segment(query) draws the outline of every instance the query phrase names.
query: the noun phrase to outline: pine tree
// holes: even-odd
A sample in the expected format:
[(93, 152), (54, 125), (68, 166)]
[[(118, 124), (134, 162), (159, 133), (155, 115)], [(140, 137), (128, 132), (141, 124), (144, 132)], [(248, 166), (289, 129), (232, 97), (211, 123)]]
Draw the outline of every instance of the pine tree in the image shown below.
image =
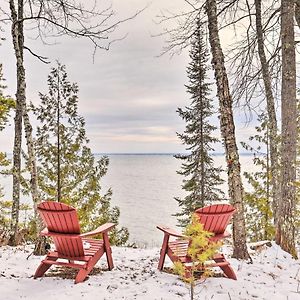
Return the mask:
[(8, 121), (9, 113), (15, 106), (15, 101), (8, 96), (4, 95), (4, 90), (6, 87), (4, 83), (5, 79), (3, 78), (2, 65), (1, 63), (0, 65), (0, 131), (2, 131), (5, 127), (5, 126)]
[(221, 168), (214, 167), (214, 162), (211, 153), (214, 150), (211, 145), (218, 141), (211, 133), (217, 128), (209, 123), (209, 119), (213, 113), (212, 101), (209, 97), (210, 89), (210, 85), (207, 81), (207, 68), (208, 53), (203, 39), (203, 35), (200, 22), (198, 20), (198, 26), (194, 33), (191, 44), (190, 57), (191, 61), (187, 69), (187, 73), (189, 80), (187, 87), (187, 91), (191, 96), (191, 104), (183, 109), (179, 107), (177, 111), (182, 119), (186, 122), (186, 127), (184, 133), (178, 134), (178, 136), (186, 146), (186, 150), (190, 151), (190, 154), (178, 155), (175, 157), (183, 161), (179, 174), (185, 176), (182, 188), (189, 193), (184, 199), (176, 198), (182, 211), (176, 214), (181, 226), (187, 225), (195, 209), (220, 199), (225, 196), (218, 186), (224, 181), (220, 178)]
[[(0, 64), (0, 133), (4, 129), (8, 121), (10, 111), (16, 106), (14, 100), (4, 94), (5, 87), (4, 80), (2, 70), (2, 64)], [(4, 195), (2, 186), (0, 186), (0, 234), (1, 238), (0, 239), (0, 245), (3, 241), (3, 237), (4, 233), (9, 228), (10, 220), (9, 215), (10, 217), (10, 209), (13, 202), (3, 199)], [(0, 173), (6, 175), (12, 173), (7, 170), (10, 164), (10, 160), (7, 157), (6, 153), (0, 151), (0, 166), (1, 168)]]
[[(111, 222), (118, 223), (120, 212), (118, 207), (111, 207), (110, 203), (112, 192), (110, 188), (104, 195), (101, 195), (101, 179), (106, 174), (109, 162), (108, 157), (101, 157), (97, 162), (88, 145), (88, 141), (85, 130), (85, 121), (83, 117), (78, 114), (78, 87), (76, 83), (69, 83), (65, 67), (59, 63), (57, 68), (53, 68), (48, 78), (49, 93), (45, 94), (40, 93), (41, 104), (37, 107), (32, 108), (40, 124), (37, 128), (36, 141), (35, 145), (38, 164), (39, 185), (42, 199), (46, 200), (59, 201), (71, 205), (77, 209), (82, 230), (87, 231), (92, 229), (106, 222)], [(112, 236), (112, 243), (118, 244), (122, 244), (126, 242), (128, 238), (128, 231), (125, 227), (119, 230), (116, 230)]]

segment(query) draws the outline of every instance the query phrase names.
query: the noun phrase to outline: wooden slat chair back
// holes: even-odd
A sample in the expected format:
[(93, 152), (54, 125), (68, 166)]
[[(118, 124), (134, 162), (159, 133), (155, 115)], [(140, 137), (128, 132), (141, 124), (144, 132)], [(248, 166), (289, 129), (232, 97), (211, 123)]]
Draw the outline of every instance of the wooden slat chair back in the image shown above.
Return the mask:
[[(38, 207), (38, 211), (46, 227), (41, 233), (41, 235), (50, 237), (54, 240), (55, 250), (49, 252), (44, 260), (40, 264), (35, 273), (34, 278), (42, 277), (47, 270), (53, 265), (57, 265), (75, 268), (79, 270), (75, 279), (75, 284), (84, 281), (102, 255), (106, 254), (109, 271), (113, 268), (113, 263), (108, 235), (108, 231), (116, 225), (112, 223), (107, 223), (102, 225), (93, 231), (81, 234), (77, 213), (75, 208), (65, 204), (51, 201), (47, 201), (39, 204)], [(94, 235), (102, 235), (102, 240), (86, 238)]]
[(204, 231), (205, 230), (214, 233), (215, 236), (224, 234), (227, 227), (235, 211), (235, 209), (232, 205), (224, 204), (215, 204), (210, 206), (198, 209), (195, 212), (195, 214), (198, 218), (199, 222), (203, 224)]
[(76, 210), (74, 208), (59, 202), (49, 202), (51, 201), (42, 203), (38, 206), (38, 210), (49, 232), (61, 234), (61, 236), (55, 234), (52, 238), (54, 242), (55, 246), (57, 252), (64, 256), (71, 257), (79, 257), (84, 256), (84, 251), (83, 246), (82, 239), (80, 235), (80, 227)]
[[(205, 230), (214, 233), (214, 236), (209, 239), (213, 242), (218, 241), (231, 235), (226, 230), (227, 225), (229, 224), (231, 218), (235, 211), (233, 206), (226, 204), (216, 204), (195, 210), (195, 214), (203, 225)], [(164, 237), (160, 254), (160, 258), (158, 266), (158, 270), (163, 270), (166, 255), (174, 262), (180, 261), (181, 263), (186, 264), (187, 273), (188, 275), (188, 265), (191, 261), (188, 252), (190, 241), (186, 239), (183, 235), (166, 226), (157, 226), (158, 229), (164, 232)], [(214, 263), (204, 265), (207, 267), (220, 267), (228, 278), (237, 279), (234, 271), (222, 253), (218, 253), (213, 257)], [(180, 238), (170, 242), (170, 237)]]

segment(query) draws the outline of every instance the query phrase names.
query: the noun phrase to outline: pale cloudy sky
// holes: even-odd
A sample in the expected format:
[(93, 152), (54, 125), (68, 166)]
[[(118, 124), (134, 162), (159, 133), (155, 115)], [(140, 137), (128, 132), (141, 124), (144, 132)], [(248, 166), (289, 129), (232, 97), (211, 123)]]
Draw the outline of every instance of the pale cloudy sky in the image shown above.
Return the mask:
[[(55, 59), (66, 65), (70, 80), (78, 83), (80, 89), (79, 100), (79, 113), (85, 117), (87, 133), (90, 140), (90, 146), (94, 152), (110, 153), (143, 152), (183, 152), (184, 148), (176, 136), (176, 131), (181, 132), (184, 128), (184, 124), (176, 112), (176, 108), (188, 105), (189, 97), (183, 85), (187, 83), (186, 72), (186, 67), (189, 61), (187, 52), (171, 57), (167, 55), (158, 58), (164, 44), (164, 37), (150, 37), (162, 31), (161, 27), (154, 22), (161, 10), (179, 11), (185, 8), (184, 0), (125, 0), (113, 0), (113, 5), (120, 18), (127, 17), (148, 4), (148, 8), (134, 19), (123, 24), (114, 34), (117, 38), (127, 33), (126, 39), (114, 44), (110, 51), (98, 51), (93, 62), (92, 56), (93, 48), (89, 42), (84, 40), (64, 38), (58, 39), (55, 45), (46, 46), (37, 41), (27, 38), (26, 43), (36, 52), (49, 58), (53, 63), (46, 66), (26, 53), (27, 91), (28, 100), (38, 103), (38, 92), (47, 92), (47, 77), (51, 66), (55, 66)], [(9, 93), (13, 95), (15, 91), (15, 62), (11, 42), (9, 37), (0, 48), (0, 54), (3, 65)], [(13, 138), (12, 128), (7, 128), (0, 136), (1, 149), (11, 153)], [(238, 132), (239, 137), (248, 136), (249, 128), (241, 126)], [(33, 36), (31, 32), (27, 32), (27, 37)]]

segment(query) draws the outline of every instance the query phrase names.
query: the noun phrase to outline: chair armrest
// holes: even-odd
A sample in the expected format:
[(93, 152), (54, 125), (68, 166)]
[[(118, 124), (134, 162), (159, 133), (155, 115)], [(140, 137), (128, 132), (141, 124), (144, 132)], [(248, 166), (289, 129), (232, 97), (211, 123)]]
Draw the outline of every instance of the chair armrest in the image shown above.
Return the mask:
[(177, 232), (171, 228), (170, 227), (159, 225), (161, 226), (157, 226), (157, 230), (158, 229), (164, 232), (164, 234), (170, 235), (175, 237), (186, 238), (187, 238), (187, 237)]
[(77, 234), (61, 233), (52, 232), (50, 231), (46, 228), (44, 228), (40, 233), (41, 236), (57, 237), (61, 237), (66, 238), (64, 237), (73, 238), (77, 238), (81, 235)]
[(86, 233), (80, 234), (81, 237), (85, 237), (97, 235), (103, 233), (105, 233), (112, 229), (112, 228), (116, 226), (116, 224), (112, 223), (106, 223), (100, 226), (96, 229), (92, 231)]

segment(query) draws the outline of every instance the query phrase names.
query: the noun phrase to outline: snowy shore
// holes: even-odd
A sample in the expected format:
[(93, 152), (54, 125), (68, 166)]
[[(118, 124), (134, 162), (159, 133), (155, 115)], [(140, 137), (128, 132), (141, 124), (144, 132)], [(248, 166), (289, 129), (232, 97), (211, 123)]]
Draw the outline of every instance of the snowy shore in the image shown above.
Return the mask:
[[(115, 267), (112, 271), (107, 271), (105, 257), (98, 262), (95, 274), (90, 275), (86, 282), (74, 285), (73, 274), (68, 276), (60, 271), (57, 276), (52, 271), (47, 271), (48, 276), (36, 280), (32, 277), (42, 257), (30, 256), (29, 260), (25, 259), (32, 250), (32, 246), (13, 248), (5, 246), (0, 248), (0, 300), (16, 300), (20, 299), (37, 300), (43, 299), (48, 300), (59, 300), (70, 299), (74, 300), (85, 299), (92, 300), (121, 299), (132, 300), (136, 299), (151, 300), (164, 300), (189, 299), (189, 293), (185, 284), (175, 275), (158, 271), (157, 266), (159, 255), (159, 249), (138, 249), (113, 247), (113, 255)], [(272, 247), (264, 247), (252, 254), (253, 264), (249, 264), (230, 258), (229, 259), (238, 277), (237, 281), (232, 280), (221, 277), (208, 278), (203, 282), (196, 285), (196, 299), (232, 300), (249, 299), (295, 300), (300, 299), (300, 261), (292, 259), (290, 255), (284, 252), (277, 246), (273, 244)], [(166, 259), (166, 265), (171, 266), (170, 260)], [(230, 249), (225, 247), (225, 252), (230, 253)]]

